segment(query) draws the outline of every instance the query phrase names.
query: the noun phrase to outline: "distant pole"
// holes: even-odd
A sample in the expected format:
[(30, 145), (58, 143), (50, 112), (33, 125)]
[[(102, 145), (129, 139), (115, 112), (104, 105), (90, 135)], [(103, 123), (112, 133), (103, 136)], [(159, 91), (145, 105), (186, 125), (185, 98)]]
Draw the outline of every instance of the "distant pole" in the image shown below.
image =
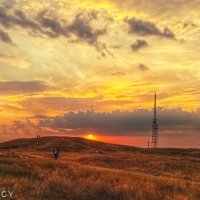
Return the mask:
[(156, 148), (159, 147), (158, 133), (158, 129), (157, 114), (157, 106), (156, 102), (157, 104), (156, 100), (157, 102), (157, 96), (155, 92), (154, 98), (154, 102), (153, 117), (152, 132), (152, 137), (151, 146), (152, 148)]

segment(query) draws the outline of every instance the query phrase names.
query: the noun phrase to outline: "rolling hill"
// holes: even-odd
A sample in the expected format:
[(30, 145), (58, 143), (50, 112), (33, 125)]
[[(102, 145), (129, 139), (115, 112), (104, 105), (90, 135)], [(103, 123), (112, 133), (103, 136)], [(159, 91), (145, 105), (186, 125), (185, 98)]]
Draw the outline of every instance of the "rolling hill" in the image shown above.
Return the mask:
[(95, 150), (104, 151), (112, 151), (110, 152), (117, 151), (134, 151), (139, 149), (139, 148), (122, 145), (118, 145), (112, 144), (96, 141), (86, 139), (77, 137), (40, 137), (42, 138), (22, 139), (17, 139), (1, 143), (0, 144), (0, 149), (20, 149), (37, 150), (48, 151), (53, 149), (54, 148), (58, 148), (63, 151), (68, 152), (93, 151), (97, 151)]
[(187, 156), (196, 157), (200, 157), (200, 149), (188, 149), (172, 148), (168, 148), (148, 149), (131, 146), (112, 144), (108, 143), (85, 139), (86, 138), (74, 137), (68, 137), (48, 136), (50, 137), (46, 137), (27, 139), (17, 139), (1, 143), (0, 144), (0, 149), (15, 150), (13, 149), (27, 150), (50, 151), (55, 148), (58, 148), (64, 152), (93, 152), (97, 151), (106, 152), (135, 152), (149, 154), (168, 155)]

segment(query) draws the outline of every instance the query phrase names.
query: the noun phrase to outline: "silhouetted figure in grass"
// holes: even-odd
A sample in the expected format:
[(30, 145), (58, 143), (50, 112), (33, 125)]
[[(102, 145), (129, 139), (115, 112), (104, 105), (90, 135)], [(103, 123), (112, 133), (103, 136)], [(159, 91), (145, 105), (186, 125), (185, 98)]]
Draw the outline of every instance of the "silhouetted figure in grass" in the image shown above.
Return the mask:
[(57, 160), (59, 155), (59, 148), (58, 150), (57, 148), (53, 150), (54, 159)]

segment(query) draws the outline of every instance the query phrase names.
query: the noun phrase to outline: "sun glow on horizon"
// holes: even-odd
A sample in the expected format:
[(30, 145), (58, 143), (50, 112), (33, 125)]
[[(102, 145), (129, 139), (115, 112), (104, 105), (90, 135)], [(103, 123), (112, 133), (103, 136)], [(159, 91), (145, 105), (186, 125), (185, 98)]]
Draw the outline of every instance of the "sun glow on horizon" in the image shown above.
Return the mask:
[(91, 140), (97, 140), (97, 137), (92, 134), (89, 134), (84, 137), (85, 138)]

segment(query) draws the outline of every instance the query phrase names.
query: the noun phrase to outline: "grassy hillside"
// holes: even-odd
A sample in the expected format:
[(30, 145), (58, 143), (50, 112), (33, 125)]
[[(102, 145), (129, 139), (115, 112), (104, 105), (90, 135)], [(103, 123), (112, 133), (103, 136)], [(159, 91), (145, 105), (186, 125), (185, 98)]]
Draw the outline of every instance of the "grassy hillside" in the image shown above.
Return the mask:
[(95, 141), (89, 140), (82, 138), (74, 137), (40, 137), (42, 138), (24, 139), (18, 139), (6, 142), (0, 144), (0, 149), (30, 149), (35, 150), (50, 151), (54, 148), (58, 148), (62, 150), (63, 151), (67, 152), (92, 151), (96, 150), (109, 151), (116, 151), (131, 150), (133, 151), (139, 149), (139, 148), (120, 145), (116, 145)]
[(93, 152), (97, 150), (99, 150), (103, 152), (115, 152), (122, 151), (129, 152), (127, 151), (133, 152), (137, 152), (149, 154), (155, 154), (174, 155), (187, 156), (196, 157), (200, 157), (200, 149), (179, 149), (173, 148), (147, 149), (130, 146), (112, 144), (96, 141), (86, 139), (77, 137), (60, 137), (54, 136), (56, 137), (46, 137), (27, 139), (18, 139), (0, 143), (0, 149), (15, 150), (31, 150), (48, 151), (52, 151), (53, 148), (58, 148), (63, 151), (66, 152), (78, 152), (82, 151)]
[[(200, 163), (199, 150), (169, 149), (148, 150), (131, 147), (101, 143), (78, 138), (69, 138), (50, 137), (46, 138), (21, 140), (16, 140), (0, 144), (0, 189), (14, 190), (13, 199), (26, 200), (24, 199), (37, 200), (120, 200), (200, 200)], [(63, 144), (61, 154), (58, 160), (53, 160), (51, 152), (51, 147)], [(103, 154), (96, 154), (95, 149), (103, 148)]]

